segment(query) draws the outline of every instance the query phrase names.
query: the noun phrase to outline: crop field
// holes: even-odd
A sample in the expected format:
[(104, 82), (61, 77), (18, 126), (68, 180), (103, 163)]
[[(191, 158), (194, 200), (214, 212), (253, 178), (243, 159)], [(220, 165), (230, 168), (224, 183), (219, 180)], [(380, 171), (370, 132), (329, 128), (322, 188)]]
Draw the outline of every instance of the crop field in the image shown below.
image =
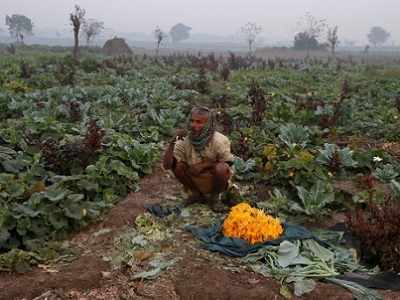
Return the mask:
[[(141, 191), (141, 181), (152, 176), (170, 176), (158, 166), (167, 141), (178, 128), (186, 128), (188, 114), (194, 105), (205, 105), (215, 110), (220, 131), (230, 138), (234, 155), (235, 182), (241, 195), (232, 195), (232, 202), (244, 201), (288, 223), (299, 224), (316, 231), (340, 223), (342, 230), (334, 233), (348, 233), (356, 243), (350, 246), (319, 247), (306, 240), (268, 248), (234, 263), (237, 268), (244, 266), (258, 276), (272, 277), (280, 287), (274, 289), (279, 297), (298, 296), (322, 288), (314, 282), (322, 278), (349, 289), (357, 299), (381, 299), (382, 294), (355, 286), (347, 286), (334, 276), (349, 272), (400, 271), (400, 85), (400, 61), (393, 58), (378, 59), (375, 64), (344, 58), (268, 59), (230, 54), (219, 55), (175, 54), (160, 57), (141, 55), (108, 57), (88, 53), (78, 62), (66, 53), (32, 52), (27, 51), (22, 54), (0, 56), (0, 282), (8, 276), (20, 276), (45, 265), (55, 268), (63, 258), (78, 256), (66, 242), (73, 236), (102, 221), (113, 208), (137, 192), (147, 198), (146, 189)], [(186, 222), (178, 219), (159, 220), (147, 214), (139, 214), (132, 226), (116, 234), (113, 254), (106, 260), (136, 280), (155, 280), (179, 264), (179, 259), (157, 244), (172, 238), (179, 240)], [(224, 216), (211, 214), (206, 207), (196, 206), (188, 210), (191, 225), (210, 225)], [(170, 254), (153, 269), (145, 268), (140, 263), (148, 258), (136, 258), (139, 251)], [(173, 197), (168, 188), (160, 189), (157, 196), (160, 203), (181, 204), (182, 197), (175, 185)], [(305, 259), (300, 267), (292, 261), (297, 255)], [(195, 249), (200, 248), (192, 236), (186, 237)], [(286, 263), (282, 263), (282, 251), (287, 251)], [(227, 264), (226, 259), (217, 256), (218, 263)], [(45, 292), (37, 290), (32, 297)]]

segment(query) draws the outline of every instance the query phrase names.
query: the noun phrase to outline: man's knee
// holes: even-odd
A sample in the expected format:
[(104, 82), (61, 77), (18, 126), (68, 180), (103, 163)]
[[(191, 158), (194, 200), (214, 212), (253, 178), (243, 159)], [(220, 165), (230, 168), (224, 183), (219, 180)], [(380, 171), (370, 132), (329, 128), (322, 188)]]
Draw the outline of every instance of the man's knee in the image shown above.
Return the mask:
[(231, 174), (231, 171), (228, 164), (224, 162), (219, 162), (221, 163), (217, 163), (215, 167), (215, 177), (217, 177), (219, 179), (228, 181)]
[(227, 189), (230, 176), (231, 176), (231, 172), (228, 164), (227, 164), (223, 162), (221, 163), (216, 164), (215, 168), (214, 179), (214, 191), (217, 192), (221, 192)]
[(174, 175), (179, 179), (185, 178), (187, 169), (187, 165), (186, 164), (181, 162), (177, 162), (174, 169), (173, 170)]

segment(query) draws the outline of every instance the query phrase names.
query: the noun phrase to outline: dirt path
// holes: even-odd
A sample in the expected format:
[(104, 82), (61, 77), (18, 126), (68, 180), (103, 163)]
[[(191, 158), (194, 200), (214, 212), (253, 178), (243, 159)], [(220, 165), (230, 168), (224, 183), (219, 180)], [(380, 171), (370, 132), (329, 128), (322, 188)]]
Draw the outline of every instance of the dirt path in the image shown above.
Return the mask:
[[(155, 280), (147, 281), (135, 281), (129, 278), (129, 274), (119, 271), (112, 271), (110, 265), (103, 260), (103, 256), (114, 248), (114, 238), (120, 234), (130, 225), (134, 222), (136, 216), (144, 211), (143, 204), (160, 202), (167, 195), (172, 196), (179, 192), (179, 187), (173, 178), (158, 168), (154, 174), (142, 179), (140, 192), (130, 194), (127, 198), (111, 209), (101, 222), (92, 225), (83, 231), (71, 237), (71, 243), (80, 253), (77, 259), (68, 264), (56, 266), (52, 269), (36, 268), (30, 272), (23, 274), (0, 274), (0, 299), (102, 299), (284, 299), (279, 292), (280, 287), (278, 283), (244, 269), (222, 267), (209, 259), (205, 250), (200, 249), (189, 233), (182, 233), (183, 245), (183, 258), (170, 269)], [(319, 287), (310, 294), (300, 299), (352, 299), (351, 294), (340, 288), (329, 284), (318, 283)], [(229, 265), (229, 258), (220, 256), (220, 260)], [(105, 234), (96, 234), (102, 230)]]

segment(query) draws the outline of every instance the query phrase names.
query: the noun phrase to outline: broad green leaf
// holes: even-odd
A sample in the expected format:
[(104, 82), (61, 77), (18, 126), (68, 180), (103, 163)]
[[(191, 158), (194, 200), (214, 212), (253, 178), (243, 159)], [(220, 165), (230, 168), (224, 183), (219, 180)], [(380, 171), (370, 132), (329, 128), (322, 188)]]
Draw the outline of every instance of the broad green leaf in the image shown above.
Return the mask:
[(285, 268), (289, 266), (290, 266), (297, 256), (299, 256), (300, 251), (299, 250), (299, 244), (297, 243), (293, 243), (289, 241), (284, 241), (279, 245), (278, 254), (278, 262), (281, 267)]
[(56, 187), (51, 187), (46, 191), (44, 192), (44, 196), (48, 199), (53, 202), (58, 202), (65, 198), (67, 196), (68, 192), (69, 191)]
[(256, 166), (256, 162), (254, 159), (250, 159), (246, 161), (245, 161), (238, 157), (236, 157), (233, 162), (234, 164), (235, 171), (240, 173), (243, 174), (252, 171)]
[(314, 280), (310, 279), (303, 279), (301, 280), (295, 281), (294, 286), (294, 294), (299, 297), (300, 297), (305, 294), (310, 292), (313, 291), (316, 286), (316, 282)]
[(334, 253), (328, 249), (324, 247), (322, 247), (319, 243), (314, 240), (309, 239), (311, 240), (306, 240), (302, 241), (303, 245), (304, 248), (309, 250), (312, 254), (313, 256), (318, 258), (326, 262), (332, 262), (334, 259)]
[(118, 195), (116, 195), (114, 189), (110, 188), (103, 190), (103, 198), (106, 203), (113, 203), (118, 199)]
[(86, 173), (89, 174), (94, 174), (97, 172), (97, 168), (96, 165), (90, 165), (86, 167)]
[(5, 187), (10, 199), (17, 199), (22, 198), (26, 190), (26, 187), (22, 182), (18, 181), (12, 181)]
[(68, 203), (64, 208), (65, 215), (70, 218), (77, 220), (81, 220), (83, 218), (84, 212), (83, 214), (83, 209), (81, 206), (81, 205), (74, 203)]
[(34, 210), (30, 207), (26, 205), (16, 204), (16, 205), (13, 210), (15, 214), (14, 217), (18, 218), (25, 217), (30, 217), (32, 218), (37, 217), (40, 213), (41, 212), (37, 211)]
[(1, 207), (0, 205), (0, 228), (3, 228), (3, 226), (5, 223), (9, 215), (9, 210), (7, 206)]
[(0, 144), (0, 154), (3, 154), (13, 157), (17, 155), (17, 152), (15, 150), (8, 147), (2, 146)]
[(385, 164), (383, 167), (379, 168), (377, 168), (375, 172), (373, 174), (376, 178), (385, 183), (388, 183), (396, 179), (399, 175), (399, 174), (391, 164)]
[(75, 202), (79, 202), (83, 200), (84, 200), (85, 196), (82, 194), (71, 194), (67, 196), (68, 201)]
[(18, 160), (4, 160), (6, 161), (2, 161), (1, 164), (6, 172), (17, 174), (23, 170), (26, 166), (26, 164)]
[(130, 169), (122, 162), (118, 160), (112, 160), (110, 164), (111, 169), (117, 172), (118, 175), (123, 176), (130, 179), (137, 179), (137, 174)]
[(98, 192), (100, 187), (98, 183), (90, 181), (90, 180), (83, 179), (77, 182), (77, 186), (83, 190), (90, 191)]
[(14, 157), (7, 154), (3, 153), (0, 152), (0, 161), (6, 161), (14, 159), (12, 158)]
[(280, 128), (280, 133), (279, 137), (288, 147), (292, 148), (298, 145), (304, 148), (310, 141), (309, 132), (308, 128), (302, 126), (291, 123), (286, 125), (282, 125)]
[(138, 279), (154, 279), (158, 277), (161, 272), (162, 271), (173, 265), (176, 261), (176, 259), (169, 261), (162, 261), (158, 258), (157, 258), (153, 260), (149, 263), (149, 265), (154, 268), (148, 271), (138, 273), (133, 276), (133, 278)]
[(298, 190), (298, 195), (301, 200), (306, 214), (311, 216), (320, 215), (324, 214), (324, 208), (330, 203), (334, 201), (334, 194), (332, 186), (329, 182), (325, 182), (318, 180), (312, 187), (309, 191), (304, 188), (300, 186), (296, 186), (297, 192)]
[(400, 199), (400, 183), (393, 179), (392, 181), (391, 179), (391, 188), (394, 194), (397, 199)]
[(321, 152), (320, 153), (317, 158), (316, 161), (317, 162), (324, 165), (328, 166), (332, 163), (331, 162), (335, 157), (335, 153), (337, 153), (338, 159), (341, 166), (346, 167), (355, 167), (357, 164), (356, 160), (355, 162), (352, 157), (353, 153), (348, 147), (341, 149), (337, 146), (338, 145), (325, 143), (324, 145), (324, 149), (319, 151)]
[(2, 244), (10, 237), (10, 233), (8, 232), (9, 231), (3, 228), (0, 228), (0, 248)]
[(377, 291), (370, 289), (364, 287), (359, 284), (352, 282), (344, 280), (342, 280), (334, 278), (327, 278), (325, 279), (329, 282), (334, 283), (347, 289), (351, 291), (353, 295), (356, 300), (383, 300), (384, 298)]
[(48, 216), (51, 224), (55, 229), (59, 230), (63, 228), (67, 228), (68, 226), (68, 221), (64, 216), (62, 213), (53, 213)]
[(44, 222), (44, 220), (36, 218), (31, 220), (31, 231), (37, 236), (41, 237), (46, 238), (47, 236), (50, 232), (51, 228), (48, 227)]
[(0, 173), (0, 185), (8, 185), (11, 180), (12, 182), (15, 178), (15, 175), (13, 174), (4, 173)]
[(19, 235), (24, 236), (25, 236), (30, 229), (31, 227), (31, 222), (30, 218), (26, 217), (25, 217), (17, 220), (17, 226), (16, 228)]

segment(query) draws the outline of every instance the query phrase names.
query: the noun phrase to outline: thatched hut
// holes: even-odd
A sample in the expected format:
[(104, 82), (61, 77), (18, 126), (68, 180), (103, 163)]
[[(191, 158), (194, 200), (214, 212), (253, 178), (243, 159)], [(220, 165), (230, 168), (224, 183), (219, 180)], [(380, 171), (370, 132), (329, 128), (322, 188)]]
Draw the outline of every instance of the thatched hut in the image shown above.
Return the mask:
[(104, 45), (102, 49), (104, 54), (109, 56), (128, 55), (132, 55), (133, 53), (132, 51), (124, 39), (115, 37), (115, 38), (108, 40)]

